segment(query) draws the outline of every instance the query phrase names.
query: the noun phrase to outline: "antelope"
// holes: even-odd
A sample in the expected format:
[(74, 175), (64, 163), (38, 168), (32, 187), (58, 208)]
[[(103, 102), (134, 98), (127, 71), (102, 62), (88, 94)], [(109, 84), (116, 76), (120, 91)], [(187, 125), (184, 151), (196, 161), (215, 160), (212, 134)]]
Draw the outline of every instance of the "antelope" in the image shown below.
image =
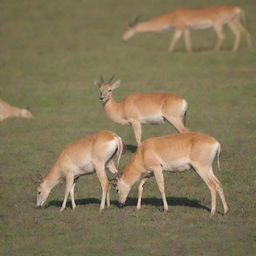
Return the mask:
[(114, 76), (112, 76), (106, 83), (101, 75), (100, 81), (95, 81), (95, 85), (100, 89), (100, 100), (103, 104), (104, 109), (109, 119), (116, 123), (124, 125), (132, 125), (134, 131), (137, 144), (140, 145), (141, 141), (142, 131), (141, 124), (156, 124), (163, 123), (165, 120), (170, 123), (180, 132), (187, 132), (189, 131), (184, 125), (182, 120), (185, 119), (185, 115), (187, 110), (187, 101), (173, 94), (167, 93), (149, 93), (145, 94), (139, 93), (133, 93), (129, 95), (122, 101), (118, 103), (112, 98), (112, 91), (120, 86), (120, 79), (112, 83)]
[(211, 217), (216, 213), (216, 191), (217, 191), (222, 201), (225, 215), (228, 209), (221, 183), (214, 174), (212, 165), (215, 157), (217, 155), (218, 169), (219, 167), (219, 158), (221, 147), (219, 142), (214, 138), (204, 134), (196, 132), (187, 132), (189, 133), (167, 135), (167, 136), (149, 138), (143, 142), (129, 163), (128, 163), (120, 177), (117, 177), (114, 183), (119, 195), (119, 203), (124, 204), (132, 186), (137, 180), (141, 180), (138, 187), (138, 194), (137, 209), (141, 209), (141, 202), (143, 187), (148, 178), (154, 175), (160, 192), (162, 196), (164, 210), (167, 211), (168, 207), (165, 191), (163, 171), (184, 171), (193, 168), (206, 183), (211, 193)]
[(96, 173), (100, 182), (102, 190), (102, 194), (100, 206), (100, 212), (104, 209), (106, 201), (107, 207), (110, 207), (109, 184), (105, 169), (107, 166), (112, 173), (117, 173), (117, 170), (123, 149), (122, 139), (117, 135), (112, 132), (105, 130), (81, 139), (80, 140), (68, 145), (62, 152), (48, 174), (42, 179), (36, 180), (39, 185), (37, 188), (37, 207), (42, 207), (50, 192), (62, 179), (66, 179), (65, 193), (64, 200), (60, 212), (65, 209), (68, 196), (70, 194), (72, 206), (72, 210), (76, 208), (74, 197), (74, 189), (77, 181), (80, 176)]
[(6, 102), (0, 99), (0, 121), (1, 121), (7, 118), (14, 117), (21, 117), (29, 119), (34, 117), (33, 116), (32, 113), (26, 109), (22, 108), (20, 108), (12, 106)]
[(190, 9), (178, 9), (143, 22), (138, 23), (138, 18), (129, 25), (128, 29), (123, 36), (123, 40), (127, 40), (137, 33), (148, 32), (157, 32), (174, 29), (174, 33), (173, 38), (169, 47), (169, 51), (173, 51), (177, 42), (184, 33), (185, 47), (188, 52), (192, 51), (190, 34), (190, 30), (213, 28), (217, 35), (217, 41), (214, 50), (218, 52), (225, 38), (225, 35), (223, 31), (223, 25), (227, 24), (235, 36), (235, 39), (233, 47), (233, 51), (237, 51), (239, 47), (241, 33), (246, 34), (247, 43), (250, 50), (252, 46), (251, 38), (249, 33), (240, 22), (241, 17), (244, 17), (244, 11), (239, 7), (231, 5), (222, 5), (218, 6), (214, 6), (202, 8)]

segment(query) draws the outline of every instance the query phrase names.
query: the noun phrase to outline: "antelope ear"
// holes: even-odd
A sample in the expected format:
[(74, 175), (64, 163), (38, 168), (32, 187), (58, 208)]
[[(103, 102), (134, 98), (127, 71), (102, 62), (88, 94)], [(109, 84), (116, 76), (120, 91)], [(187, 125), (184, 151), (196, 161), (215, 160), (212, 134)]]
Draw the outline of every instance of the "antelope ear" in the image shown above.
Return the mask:
[(99, 88), (100, 88), (101, 84), (99, 81), (95, 80), (94, 83), (95, 86)]
[(32, 176), (30, 176), (33, 183), (37, 185), (40, 185), (43, 181), (43, 179), (42, 175), (38, 174), (36, 178), (32, 178)]
[(117, 88), (118, 88), (121, 82), (121, 80), (118, 80), (114, 82), (111, 87), (112, 87), (112, 91), (113, 90)]
[(115, 187), (117, 186), (118, 178), (111, 178), (113, 179), (109, 179), (109, 183)]

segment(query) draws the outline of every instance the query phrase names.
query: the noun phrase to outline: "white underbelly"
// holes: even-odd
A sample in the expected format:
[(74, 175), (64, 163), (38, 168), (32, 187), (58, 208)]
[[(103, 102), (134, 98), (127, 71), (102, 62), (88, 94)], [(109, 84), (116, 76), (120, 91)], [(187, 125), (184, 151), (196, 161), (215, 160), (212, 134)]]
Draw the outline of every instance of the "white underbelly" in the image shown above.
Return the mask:
[(197, 25), (190, 25), (189, 28), (191, 29), (198, 30), (203, 29), (207, 29), (212, 27), (212, 24), (199, 24)]
[(191, 169), (191, 165), (189, 163), (188, 159), (184, 158), (182, 159), (181, 159), (174, 161), (166, 163), (162, 163), (163, 167), (164, 170), (167, 171), (183, 171)]
[(120, 124), (123, 125), (128, 125), (131, 123), (129, 121), (124, 119), (121, 119), (117, 122), (115, 122)]
[(162, 115), (153, 115), (149, 116), (145, 116), (141, 117), (141, 123), (144, 124), (159, 124), (164, 122), (164, 117), (163, 119)]
[(91, 161), (87, 161), (83, 163), (80, 167), (80, 168), (75, 171), (75, 175), (84, 175), (92, 173), (95, 171), (94, 168), (93, 163)]

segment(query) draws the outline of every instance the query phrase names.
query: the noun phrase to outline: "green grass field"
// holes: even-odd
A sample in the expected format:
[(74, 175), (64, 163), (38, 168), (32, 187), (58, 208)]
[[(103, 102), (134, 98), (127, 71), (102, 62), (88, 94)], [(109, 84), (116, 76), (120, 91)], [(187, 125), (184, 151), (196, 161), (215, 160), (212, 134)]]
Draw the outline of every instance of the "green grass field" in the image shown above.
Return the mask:
[[(160, 256), (179, 255), (238, 255), (255, 255), (256, 247), (255, 216), (256, 166), (256, 120), (255, 116), (256, 102), (256, 51), (248, 51), (244, 37), (239, 52), (231, 53), (234, 35), (226, 28), (226, 39), (220, 53), (211, 52), (217, 38), (213, 30), (193, 31), (192, 36), (193, 53), (187, 54), (184, 49), (184, 41), (180, 41), (174, 54), (167, 51), (173, 32), (140, 34), (125, 43), (120, 39), (129, 21), (139, 15), (146, 19), (179, 7), (198, 7), (217, 4), (235, 4), (230, 0), (221, 1), (127, 0), (91, 0), (63, 1), (1, 0), (0, 29), (1, 38), (0, 45), (0, 98), (16, 106), (29, 107), (37, 119), (29, 120), (14, 118), (3, 121), (0, 126), (0, 255), (6, 256), (23, 255), (128, 255), (132, 256), (149, 255)], [(63, 213), (58, 212), (64, 196), (64, 185), (59, 185), (51, 193), (44, 209), (35, 209), (36, 187), (30, 180), (39, 173), (46, 174), (63, 148), (69, 143), (103, 129), (114, 131), (132, 148), (136, 145), (132, 128), (116, 124), (108, 120), (99, 101), (99, 94), (93, 83), (102, 74), (107, 78), (114, 74), (123, 81), (113, 95), (118, 102), (131, 92), (171, 92), (183, 97), (189, 102), (187, 121), (189, 129), (209, 134), (219, 140), (222, 146), (221, 171), (215, 173), (222, 183), (230, 210), (227, 216), (222, 216), (222, 207), (218, 197), (217, 214), (210, 219), (210, 192), (199, 176), (192, 171), (165, 175), (166, 193), (170, 209), (167, 213), (163, 213), (161, 197), (153, 177), (145, 186), (141, 211), (136, 212), (137, 186), (133, 187), (125, 208), (118, 209), (116, 192), (111, 189), (111, 207), (102, 214), (98, 214), (101, 191), (96, 175), (81, 177), (76, 188), (75, 196), (78, 207), (72, 212), (69, 201), (68, 207)], [(256, 4), (249, 0), (236, 1), (246, 12), (246, 26), (252, 36), (256, 37)], [(174, 133), (174, 128), (168, 124), (155, 126), (151, 125), (143, 126), (143, 138)], [(120, 172), (132, 156), (132, 152), (128, 150), (121, 160)]]

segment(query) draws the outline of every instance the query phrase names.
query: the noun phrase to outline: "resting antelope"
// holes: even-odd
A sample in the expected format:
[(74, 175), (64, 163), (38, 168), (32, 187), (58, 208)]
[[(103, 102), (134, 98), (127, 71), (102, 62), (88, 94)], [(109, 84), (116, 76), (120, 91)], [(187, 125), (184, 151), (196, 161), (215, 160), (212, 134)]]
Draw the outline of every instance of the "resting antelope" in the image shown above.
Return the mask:
[(101, 131), (101, 132), (91, 135), (69, 145), (64, 149), (50, 171), (43, 180), (39, 181), (40, 183), (37, 189), (37, 206), (39, 207), (43, 205), (53, 187), (55, 187), (62, 179), (66, 179), (65, 196), (60, 212), (65, 209), (68, 196), (70, 194), (72, 206), (73, 210), (76, 206), (74, 199), (74, 191), (75, 185), (79, 177), (83, 175), (87, 175), (96, 172), (102, 188), (102, 195), (101, 199), (100, 210), (103, 210), (106, 202), (108, 208), (110, 204), (109, 191), (109, 184), (105, 169), (106, 165), (112, 173), (116, 174), (123, 148), (123, 144), (121, 138), (115, 134), (109, 131)]
[(223, 30), (223, 25), (227, 24), (235, 36), (233, 51), (237, 51), (239, 47), (241, 33), (245, 34), (247, 39), (248, 47), (252, 49), (252, 44), (249, 32), (243, 27), (240, 21), (243, 11), (240, 7), (229, 5), (222, 5), (218, 6), (215, 6), (203, 8), (191, 9), (178, 9), (137, 24), (137, 18), (129, 27), (127, 32), (123, 34), (123, 39), (127, 40), (137, 33), (146, 32), (158, 32), (171, 29), (174, 29), (174, 35), (168, 50), (173, 51), (177, 42), (184, 32), (185, 47), (187, 51), (192, 51), (190, 34), (190, 30), (213, 28), (217, 35), (218, 39), (214, 48), (217, 52), (219, 50), (225, 37)]
[(120, 86), (120, 79), (112, 83), (113, 77), (108, 81), (106, 83), (101, 76), (101, 81), (95, 81), (95, 85), (100, 89), (100, 99), (109, 118), (114, 122), (124, 125), (132, 125), (137, 143), (139, 146), (141, 143), (141, 124), (157, 124), (162, 123), (166, 120), (170, 123), (180, 132), (187, 132), (188, 130), (184, 126), (182, 121), (187, 109), (187, 101), (173, 94), (167, 93), (146, 93), (148, 94), (134, 93), (129, 95), (122, 101), (118, 103), (112, 98), (112, 91)]
[(29, 119), (34, 117), (33, 116), (32, 113), (26, 109), (23, 109), (12, 106), (6, 102), (0, 99), (0, 121), (1, 121), (7, 118), (12, 117), (21, 117)]
[(213, 169), (212, 167), (215, 156), (217, 155), (218, 159), (218, 168), (219, 164), (220, 145), (217, 140), (204, 134), (195, 132), (188, 132), (188, 133), (168, 135), (166, 136), (150, 138), (144, 141), (126, 167), (120, 178), (118, 177), (115, 185), (119, 195), (119, 202), (123, 204), (125, 202), (132, 185), (138, 180), (141, 179), (138, 189), (138, 196), (137, 209), (141, 209), (141, 200), (144, 184), (151, 175), (154, 175), (163, 200), (164, 210), (167, 211), (168, 207), (166, 199), (164, 181), (163, 171), (183, 171), (192, 168), (197, 172), (207, 185), (211, 193), (211, 215), (214, 215), (216, 208), (216, 189), (221, 199), (224, 209), (224, 213), (227, 213), (228, 208), (220, 181), (216, 177), (213, 173)]

